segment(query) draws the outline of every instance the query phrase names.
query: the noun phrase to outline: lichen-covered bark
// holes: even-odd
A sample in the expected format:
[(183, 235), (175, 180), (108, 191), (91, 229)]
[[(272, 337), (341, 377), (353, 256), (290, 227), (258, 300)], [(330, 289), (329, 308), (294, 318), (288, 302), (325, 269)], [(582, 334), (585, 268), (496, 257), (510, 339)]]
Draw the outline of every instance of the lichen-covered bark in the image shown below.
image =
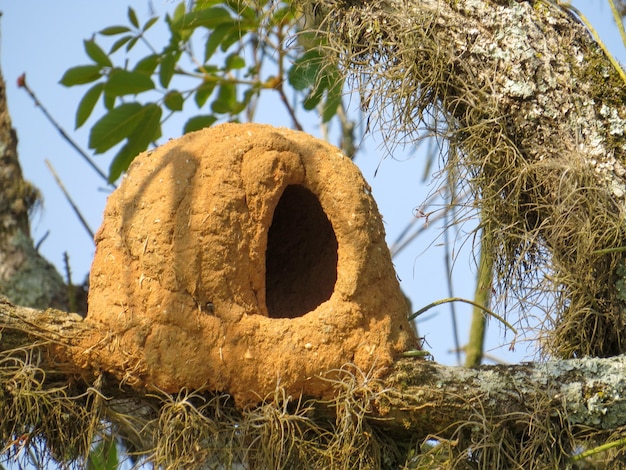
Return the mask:
[[(455, 422), (469, 423), (486, 417), (501, 424), (512, 417), (509, 430), (519, 427), (518, 431), (528, 424), (524, 417), (529, 420), (540, 416), (564, 419), (573, 425), (589, 426), (602, 430), (614, 429), (626, 425), (626, 359), (623, 355), (609, 359), (590, 358), (501, 366), (485, 366), (475, 369), (444, 366), (433, 363), (402, 361), (396, 362), (394, 371), (387, 379), (394, 389), (387, 416), (439, 435), (443, 437), (451, 435), (455, 430), (451, 425)], [(440, 434), (443, 429), (449, 430), (447, 434)]]
[(519, 293), (519, 301), (536, 303), (541, 294), (548, 294), (546, 326), (554, 332), (547, 343), (548, 351), (566, 357), (618, 354), (626, 350), (623, 280), (626, 196), (626, 111), (623, 79), (580, 22), (558, 4), (547, 1), (445, 0), (392, 0), (371, 2), (316, 2), (332, 13), (319, 25), (329, 50), (359, 85), (363, 101), (392, 139), (413, 138), (425, 124), (434, 128), (449, 143), (446, 165), (459, 184), (469, 184), (481, 213), (481, 228), (490, 233), (493, 244), (497, 282), (503, 294)]
[(53, 266), (36, 251), (30, 236), (29, 213), (38, 202), (40, 197), (38, 191), (23, 178), (17, 155), (17, 135), (12, 127), (6, 100), (6, 85), (0, 75), (0, 294), (7, 296), (14, 302), (20, 305), (41, 308), (52, 307), (67, 308), (67, 295), (63, 280)]

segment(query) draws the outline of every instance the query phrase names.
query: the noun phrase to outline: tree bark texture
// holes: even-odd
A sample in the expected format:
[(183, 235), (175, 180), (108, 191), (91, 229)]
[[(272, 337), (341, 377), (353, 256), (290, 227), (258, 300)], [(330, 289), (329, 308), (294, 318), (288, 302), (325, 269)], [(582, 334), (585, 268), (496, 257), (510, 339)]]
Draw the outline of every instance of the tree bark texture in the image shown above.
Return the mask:
[(0, 74), (0, 293), (8, 297), (16, 304), (39, 308), (53, 307), (67, 309), (67, 290), (61, 277), (53, 266), (38, 253), (30, 236), (29, 215), (41, 201), (39, 191), (24, 179), (18, 160), (16, 132), (12, 127), (7, 105), (5, 82)]
[(378, 121), (389, 142), (417, 138), (425, 125), (447, 140), (446, 170), (460, 185), (469, 184), (481, 214), (481, 229), (489, 233), (493, 244), (496, 285), (510, 301), (545, 308), (549, 333), (548, 350), (563, 357), (616, 355), (626, 350), (624, 303), (624, 258), (626, 194), (626, 107), (623, 99), (624, 73), (614, 65), (585, 28), (563, 5), (548, 1), (453, 0), (389, 0), (370, 2), (318, 2), (317, 10), (331, 12), (319, 25), (323, 40), (361, 94), (363, 107), (369, 112), (372, 125)]

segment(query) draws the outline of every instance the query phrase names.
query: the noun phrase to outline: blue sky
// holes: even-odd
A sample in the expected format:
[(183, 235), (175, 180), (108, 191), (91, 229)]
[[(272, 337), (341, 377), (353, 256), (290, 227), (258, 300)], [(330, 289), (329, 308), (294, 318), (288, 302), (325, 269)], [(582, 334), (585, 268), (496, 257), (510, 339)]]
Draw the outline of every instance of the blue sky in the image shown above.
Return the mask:
[[(157, 14), (173, 10), (176, 2), (156, 0), (151, 5), (146, 1), (131, 1), (59, 0), (52, 2), (29, 0), (0, 0), (1, 21), (0, 63), (6, 83), (9, 108), (19, 139), (18, 151), (25, 176), (43, 192), (44, 206), (32, 219), (33, 238), (37, 242), (49, 232), (41, 247), (41, 252), (63, 272), (63, 253), (68, 252), (75, 282), (81, 282), (88, 273), (95, 246), (73, 214), (43, 161), (49, 159), (94, 231), (99, 226), (108, 190), (105, 184), (75, 153), (48, 122), (23, 90), (17, 88), (15, 79), (25, 71), (28, 84), (60, 123), (83, 148), (87, 149), (88, 125), (73, 133), (76, 106), (86, 89), (80, 87), (66, 88), (57, 83), (67, 68), (88, 62), (82, 42), (106, 26), (126, 23), (126, 11), (129, 4), (137, 11), (140, 21), (148, 19), (152, 10)], [(410, 156), (397, 148), (392, 156), (376, 139), (368, 139), (356, 161), (370, 184), (384, 219), (389, 242), (393, 241), (412, 218), (415, 209), (420, 207), (434, 186), (421, 183), (424, 166), (423, 151)], [(411, 299), (415, 310), (437, 299), (448, 297), (440, 223), (429, 226), (429, 235), (420, 238), (394, 260), (403, 289)], [(438, 362), (455, 364), (455, 356), (448, 351), (453, 347), (449, 309), (443, 305), (424, 315), (430, 318), (418, 326), (428, 342), (426, 348), (433, 352)], [(574, 1), (595, 26), (610, 49), (623, 61), (624, 49), (605, 0)], [(469, 299), (473, 297), (475, 270), (470, 249), (472, 241), (461, 234), (454, 246), (454, 295)], [(503, 330), (495, 321), (491, 321), (488, 336), (488, 348), (492, 354), (506, 361), (518, 361), (529, 357), (523, 345), (510, 352), (507, 344), (512, 338), (510, 333), (503, 337)], [(457, 304), (457, 313), (461, 343), (465, 342), (471, 312), (467, 305)], [(257, 121), (278, 125), (289, 125), (289, 120), (272, 112), (271, 97), (260, 115)], [(181, 134), (183, 121), (167, 123), (162, 141)], [(110, 155), (101, 155), (94, 158), (104, 171), (108, 168)], [(305, 130), (316, 135), (320, 131), (313, 125)], [(156, 27), (153, 33), (154, 43), (160, 44)], [(463, 228), (466, 232), (474, 228), (470, 222)], [(416, 226), (424, 222), (418, 219)]]

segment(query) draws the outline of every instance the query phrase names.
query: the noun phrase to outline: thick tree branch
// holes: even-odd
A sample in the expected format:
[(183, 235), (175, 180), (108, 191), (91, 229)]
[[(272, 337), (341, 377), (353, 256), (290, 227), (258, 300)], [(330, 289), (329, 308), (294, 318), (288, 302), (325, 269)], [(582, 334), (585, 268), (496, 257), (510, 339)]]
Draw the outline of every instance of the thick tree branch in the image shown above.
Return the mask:
[[(479, 417), (496, 421), (515, 415), (519, 425), (521, 415), (530, 417), (539, 412), (549, 416), (559, 416), (573, 425), (582, 425), (599, 430), (612, 430), (626, 425), (626, 357), (620, 356), (609, 359), (591, 359), (567, 360), (504, 366), (483, 366), (477, 369), (445, 366), (414, 359), (399, 359), (377, 387), (385, 391), (372, 406), (369, 417), (374, 425), (400, 434), (408, 432), (423, 437), (430, 434), (447, 437), (454, 433), (456, 423), (467, 423)], [(58, 382), (61, 373), (69, 383), (81, 377), (87, 384), (105, 372), (110, 377), (106, 391), (112, 399), (128, 397), (128, 390), (120, 387), (130, 375), (123, 367), (137, 368), (136, 364), (117, 365), (117, 369), (104, 361), (103, 357), (116, 341), (96, 324), (77, 315), (54, 310), (43, 311), (15, 306), (5, 300), (0, 301), (1, 354), (6, 357), (21, 349), (36, 347), (43, 355), (39, 366)]]
[(430, 432), (441, 435), (441, 430), (453, 431), (455, 423), (470, 422), (480, 416), (492, 419), (500, 417), (504, 420), (514, 416), (511, 425), (515, 428), (514, 422), (522, 423), (520, 416), (531, 417), (539, 413), (554, 417), (559, 416), (573, 425), (581, 425), (603, 430), (614, 429), (626, 425), (626, 357), (619, 356), (608, 359), (589, 358), (503, 366), (482, 366), (476, 369), (444, 366), (433, 363), (398, 361), (387, 381), (394, 389), (389, 414), (398, 423), (409, 422), (417, 429), (426, 429)]

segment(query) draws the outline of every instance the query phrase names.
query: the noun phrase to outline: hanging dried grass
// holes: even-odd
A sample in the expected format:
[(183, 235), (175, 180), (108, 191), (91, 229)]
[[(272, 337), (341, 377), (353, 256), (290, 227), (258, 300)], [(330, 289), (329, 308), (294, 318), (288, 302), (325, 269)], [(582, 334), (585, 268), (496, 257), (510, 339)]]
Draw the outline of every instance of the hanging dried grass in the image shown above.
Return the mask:
[(381, 129), (387, 142), (414, 141), (432, 133), (448, 142), (444, 173), (454, 177), (453, 186), (469, 189), (473, 197), (465, 203), (480, 210), (481, 229), (491, 235), (497, 293), (507, 304), (518, 304), (521, 313), (543, 309), (542, 328), (544, 352), (562, 357), (608, 356), (626, 352), (623, 284), (626, 192), (626, 110), (622, 99), (624, 83), (610, 61), (571, 14), (550, 2), (453, 1), (399, 1), (351, 2), (326, 0), (315, 3), (318, 12), (333, 12), (319, 22), (318, 35), (329, 61), (340, 65), (360, 95), (369, 124)]

